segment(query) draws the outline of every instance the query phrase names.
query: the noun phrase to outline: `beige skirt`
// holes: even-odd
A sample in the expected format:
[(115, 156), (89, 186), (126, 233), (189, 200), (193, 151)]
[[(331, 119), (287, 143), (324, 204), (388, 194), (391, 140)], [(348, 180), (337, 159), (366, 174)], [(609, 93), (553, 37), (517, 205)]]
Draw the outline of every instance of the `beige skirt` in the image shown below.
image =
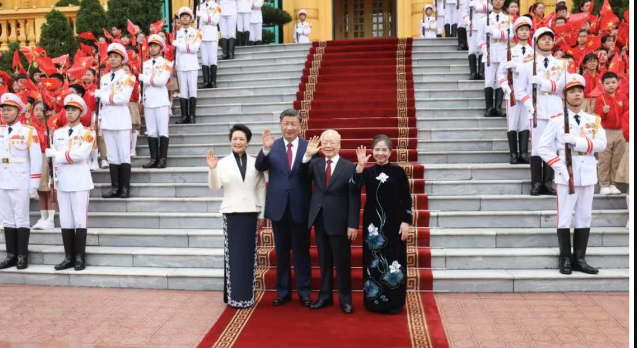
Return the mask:
[(139, 103), (133, 102), (129, 102), (128, 105), (129, 110), (131, 115), (132, 125), (139, 125), (141, 124), (141, 120), (140, 109)]
[(50, 179), (49, 172), (49, 161), (44, 159), (43, 159), (42, 163), (40, 185), (38, 191), (43, 192), (48, 192), (50, 191), (49, 184)]
[(618, 168), (615, 179), (615, 182), (620, 183), (629, 183), (630, 179), (630, 172), (629, 174), (630, 168), (630, 152), (629, 147), (627, 142), (627, 146)]

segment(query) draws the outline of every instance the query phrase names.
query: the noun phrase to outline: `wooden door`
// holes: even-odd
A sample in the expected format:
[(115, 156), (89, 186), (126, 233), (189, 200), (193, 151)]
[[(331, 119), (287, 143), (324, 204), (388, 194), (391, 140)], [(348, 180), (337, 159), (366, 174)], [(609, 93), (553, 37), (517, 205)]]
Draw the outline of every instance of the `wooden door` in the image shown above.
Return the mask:
[(353, 39), (364, 38), (395, 37), (395, 0), (334, 0), (335, 18), (335, 39)]

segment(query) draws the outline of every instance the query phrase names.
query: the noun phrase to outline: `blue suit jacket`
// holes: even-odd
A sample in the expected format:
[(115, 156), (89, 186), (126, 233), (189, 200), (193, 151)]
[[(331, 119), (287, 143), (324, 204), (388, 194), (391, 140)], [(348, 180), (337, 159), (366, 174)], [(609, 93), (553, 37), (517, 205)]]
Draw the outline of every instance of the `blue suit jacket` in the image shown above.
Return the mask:
[(265, 217), (273, 221), (280, 221), (284, 214), (288, 204), (294, 222), (299, 223), (307, 223), (309, 212), (309, 203), (311, 196), (311, 180), (300, 174), (300, 167), (308, 142), (299, 137), (299, 143), (294, 162), (291, 170), (289, 169), (285, 144), (282, 138), (276, 139), (268, 156), (263, 155), (263, 149), (259, 153), (255, 163), (255, 168), (259, 171), (269, 171), (269, 179), (266, 196), (265, 213)]

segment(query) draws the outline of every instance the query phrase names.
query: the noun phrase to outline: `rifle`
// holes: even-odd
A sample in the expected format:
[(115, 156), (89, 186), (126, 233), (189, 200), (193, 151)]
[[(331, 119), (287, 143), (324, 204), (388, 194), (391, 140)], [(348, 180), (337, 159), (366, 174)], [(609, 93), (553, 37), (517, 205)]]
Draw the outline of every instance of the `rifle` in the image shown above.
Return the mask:
[[(572, 153), (570, 144), (565, 144), (565, 160), (569, 176), (569, 194), (571, 195), (575, 193), (575, 192), (572, 163)], [(564, 111), (563, 109), (564, 115), (564, 133), (569, 135), (570, 131), (570, 126), (568, 110), (567, 101), (567, 92), (565, 87), (564, 89)], [(567, 74), (565, 71), (565, 81)]]
[(469, 32), (469, 36), (472, 37), (473, 25), (473, 7), (470, 6), (470, 21)]
[[(101, 108), (100, 102), (101, 104), (101, 102), (100, 98), (96, 98), (95, 103), (96, 101), (95, 122), (96, 142), (97, 146), (99, 146), (100, 136), (99, 117), (99, 113)], [(101, 66), (102, 62), (101, 63), (101, 58), (98, 60), (97, 75), (98, 73), (97, 84), (98, 89), (101, 89), (101, 77), (102, 71)]]
[(422, 22), (421, 26), (422, 34), (423, 39), (425, 36), (425, 29), (423, 23), (424, 25), (425, 14), (425, 10), (423, 7), (422, 18)]
[[(53, 144), (48, 123), (47, 108), (47, 104), (45, 101), (43, 92), (41, 86), (39, 86), (39, 90), (42, 101), (43, 112), (46, 132), (47, 141), (48, 147), (53, 149), (54, 144)], [(55, 188), (56, 177), (55, 172), (55, 168), (53, 164), (53, 158), (48, 158), (49, 173), (50, 179), (50, 191), (52, 200), (57, 201), (56, 193)]]
[[(537, 128), (538, 123), (537, 122), (537, 86), (533, 83), (532, 91), (533, 105), (534, 109), (533, 118), (533, 128)], [(536, 52), (537, 40), (533, 40), (533, 76), (537, 75), (537, 71)]]
[(194, 19), (196, 23), (196, 28), (199, 29), (200, 27), (199, 21), (197, 17), (197, 14), (198, 8), (200, 5), (199, 0), (194, 0), (194, 8), (193, 6), (194, 14)]
[(460, 0), (456, 0), (456, 10), (460, 10), (459, 9)]
[[(486, 37), (487, 56), (486, 61), (487, 67), (490, 67), (490, 61), (491, 63), (490, 54), (490, 43), (491, 37), (489, 33), (488, 34), (487, 32)], [(491, 13), (487, 12), (486, 26), (489, 27), (490, 25), (490, 14)]]
[[(516, 104), (514, 90), (513, 78), (513, 74), (511, 69), (508, 69), (507, 75), (508, 83), (510, 87), (511, 91), (510, 96), (510, 106), (515, 106)], [(510, 40), (507, 39), (507, 62), (511, 61), (512, 60), (511, 53)], [(510, 37), (510, 27), (509, 25), (508, 34)]]
[(173, 71), (177, 72), (177, 50), (174, 45), (174, 41), (178, 40), (177, 39), (176, 22), (177, 18), (178, 19), (176, 15), (175, 16), (173, 19), (172, 26), (173, 40), (172, 44), (173, 44), (173, 53), (174, 58)]
[[(438, 19), (438, 0), (434, 0), (435, 4), (435, 16), (437, 22)], [(423, 12), (424, 14), (424, 11)]]

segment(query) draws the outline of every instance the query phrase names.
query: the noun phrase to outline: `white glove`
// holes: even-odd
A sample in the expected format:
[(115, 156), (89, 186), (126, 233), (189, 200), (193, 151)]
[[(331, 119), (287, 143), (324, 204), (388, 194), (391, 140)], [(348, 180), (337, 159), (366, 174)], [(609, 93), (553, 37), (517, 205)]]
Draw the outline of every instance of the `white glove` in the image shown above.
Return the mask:
[(52, 158), (56, 157), (57, 153), (56, 149), (48, 148), (45, 150), (45, 156), (48, 158)]
[(542, 83), (543, 79), (540, 76), (536, 75), (532, 75), (530, 79), (530, 83), (536, 85), (542, 85)]
[(468, 28), (471, 24), (471, 21), (469, 16), (465, 16), (463, 20), (464, 20), (465, 26), (466, 24)]
[(29, 196), (33, 197), (37, 197), (38, 196), (37, 191), (38, 193), (38, 187), (30, 187), (29, 190)]
[(527, 110), (530, 115), (534, 114), (535, 110), (533, 104), (533, 102), (531, 98), (529, 98), (523, 103)]
[(97, 100), (97, 98), (102, 99), (102, 91), (100, 89), (96, 89), (94, 92), (94, 96)]
[(484, 30), (485, 34), (487, 34), (492, 35), (493, 33), (493, 28), (489, 26), (486, 26)]
[(502, 91), (503, 90), (504, 96), (507, 100), (512, 92), (508, 82), (507, 83), (506, 81), (501, 84)]
[(562, 165), (557, 168), (557, 174), (561, 176), (566, 180), (570, 180), (570, 176), (567, 167), (564, 165)]
[(576, 145), (577, 141), (577, 137), (576, 137), (572, 134), (568, 133), (570, 134), (561, 134), (559, 139), (562, 144), (569, 144)]
[(470, 2), (469, 0), (469, 6), (470, 8), (474, 8), (475, 10), (475, 1), (471, 0)]
[(147, 83), (149, 81), (146, 75), (144, 74), (139, 74), (138, 77), (139, 82), (142, 83)]
[(514, 71), (517, 69), (518, 63), (515, 61), (511, 60), (504, 63), (504, 69), (508, 70), (510, 69)]
[[(482, 54), (484, 58), (485, 59), (486, 59), (487, 53), (487, 46), (486, 44), (482, 47), (481, 52), (482, 50)], [(485, 61), (486, 63), (486, 60)]]

